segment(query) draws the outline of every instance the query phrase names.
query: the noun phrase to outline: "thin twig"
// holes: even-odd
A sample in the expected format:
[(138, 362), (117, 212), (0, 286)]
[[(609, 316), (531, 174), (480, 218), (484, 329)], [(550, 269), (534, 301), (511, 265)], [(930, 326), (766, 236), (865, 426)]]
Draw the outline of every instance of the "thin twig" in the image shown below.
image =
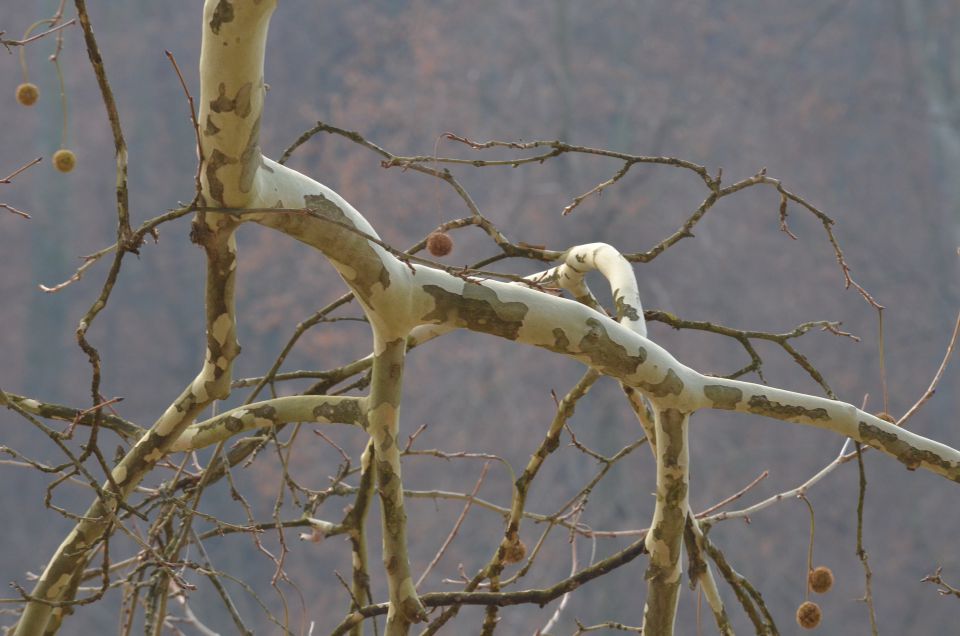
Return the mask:
[(467, 501), (453, 527), (434, 557), (425, 569), (415, 584), (415, 588), (418, 588), (423, 582), (442, 557), (453, 540), (456, 536), (466, 517), (473, 503), (473, 498), (476, 497), (485, 478), (490, 465), (488, 460), (483, 466), (479, 477)]

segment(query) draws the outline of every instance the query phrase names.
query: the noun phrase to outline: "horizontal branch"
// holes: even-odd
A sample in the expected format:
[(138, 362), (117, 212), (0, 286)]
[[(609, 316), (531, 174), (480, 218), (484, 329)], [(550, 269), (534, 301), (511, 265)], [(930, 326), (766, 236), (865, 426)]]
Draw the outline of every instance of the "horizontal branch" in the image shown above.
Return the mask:
[[(547, 588), (522, 590), (511, 592), (463, 592), (429, 593), (420, 596), (421, 603), (427, 607), (440, 607), (454, 605), (471, 605), (496, 606), (500, 607), (524, 604), (535, 604), (541, 607), (564, 594), (573, 590), (594, 579), (604, 575), (633, 560), (647, 551), (642, 537), (626, 548), (606, 558)], [(332, 631), (330, 636), (342, 636), (353, 626), (366, 618), (386, 614), (390, 605), (386, 603), (365, 606), (352, 613)]]
[(223, 441), (240, 432), (269, 427), (274, 427), (293, 422), (308, 422), (355, 425), (366, 428), (366, 410), (364, 398), (339, 396), (309, 396), (281, 397), (234, 408), (205, 421), (189, 425), (172, 446), (170, 452), (195, 450)]
[[(59, 420), (69, 422), (74, 425), (92, 426), (96, 418), (94, 409), (79, 409), (59, 404), (42, 402), (31, 398), (10, 393), (4, 393), (0, 395), (0, 401), (5, 397), (27, 412), (40, 417)], [(99, 426), (113, 431), (130, 442), (136, 442), (147, 430), (118, 416), (106, 413), (101, 413)]]

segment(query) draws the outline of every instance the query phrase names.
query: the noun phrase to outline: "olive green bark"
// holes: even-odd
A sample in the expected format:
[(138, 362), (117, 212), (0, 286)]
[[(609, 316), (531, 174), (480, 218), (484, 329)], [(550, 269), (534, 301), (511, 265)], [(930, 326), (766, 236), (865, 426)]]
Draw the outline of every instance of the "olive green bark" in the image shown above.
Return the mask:
[(375, 354), (373, 362), (368, 417), (370, 434), (373, 440), (377, 482), (381, 499), (383, 542), (383, 562), (387, 574), (391, 607), (387, 621), (387, 635), (392, 636), (407, 634), (411, 623), (424, 620), (426, 613), (417, 596), (410, 571), (406, 535), (406, 523), (401, 476), (399, 437), (399, 410), (401, 398), (403, 369), (406, 346), (405, 337), (383, 343), (375, 340)]
[(707, 399), (712, 403), (714, 408), (726, 410), (734, 410), (743, 397), (742, 391), (738, 388), (715, 385), (706, 385), (704, 388), (704, 393)]
[(468, 281), (461, 293), (454, 293), (435, 285), (424, 285), (423, 290), (434, 298), (435, 308), (423, 316), (423, 321), (428, 322), (449, 323), (459, 328), (464, 328), (513, 340), (517, 338), (525, 316), (528, 310), (528, 306), (518, 302), (501, 301), (495, 291), (481, 284)]
[[(366, 520), (375, 491), (376, 467), (374, 441), (370, 439), (361, 457), (361, 475), (356, 498), (346, 520), (348, 527), (348, 536), (351, 546), (353, 572), (351, 590), (352, 594), (351, 611), (355, 611), (368, 602), (372, 602), (368, 564), (367, 535), (365, 528)], [(359, 622), (351, 628), (351, 636), (363, 636), (363, 623)]]
[(276, 0), (218, 0), (205, 2), (200, 66), (201, 91), (198, 120), (201, 124), (202, 157), (204, 162), (201, 173), (203, 192), (207, 205), (223, 207), (241, 207), (247, 204), (261, 160), (259, 145), (259, 128), (265, 94), (263, 68), (269, 19), (276, 5)]
[(688, 513), (689, 469), (689, 458), (687, 437), (689, 414), (673, 409), (658, 410), (656, 417), (657, 443), (657, 483), (656, 502), (653, 521), (646, 537), (646, 546), (650, 553), (650, 561), (645, 577), (648, 582), (648, 592), (644, 613), (643, 633), (672, 636), (682, 573), (680, 563), (682, 541)]
[(912, 471), (919, 467), (933, 465), (939, 468), (939, 472), (948, 478), (956, 482), (960, 482), (960, 466), (957, 462), (948, 460), (935, 450), (918, 448), (909, 441), (903, 433), (903, 429), (885, 430), (880, 426), (860, 420), (859, 425), (860, 441), (880, 450), (896, 458)]
[(747, 402), (750, 412), (760, 415), (774, 417), (778, 419), (805, 418), (812, 420), (830, 420), (825, 408), (809, 408), (799, 405), (772, 401), (764, 395), (754, 395)]

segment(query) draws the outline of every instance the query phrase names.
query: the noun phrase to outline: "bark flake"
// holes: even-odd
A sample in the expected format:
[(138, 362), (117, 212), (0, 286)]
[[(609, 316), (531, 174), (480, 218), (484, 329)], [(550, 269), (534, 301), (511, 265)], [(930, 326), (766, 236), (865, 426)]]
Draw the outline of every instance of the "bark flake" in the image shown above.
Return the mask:
[(313, 409), (313, 416), (318, 421), (334, 423), (360, 423), (365, 429), (367, 424), (360, 407), (358, 403), (353, 401), (345, 401), (338, 403), (327, 403), (321, 404)]
[(624, 346), (611, 339), (602, 323), (593, 317), (586, 320), (587, 331), (579, 344), (580, 352), (589, 358), (591, 365), (607, 375), (622, 378), (633, 374), (646, 358), (646, 349), (640, 348), (637, 355), (630, 355)]
[(719, 385), (705, 385), (704, 390), (706, 398), (712, 402), (715, 408), (727, 410), (735, 410), (736, 404), (744, 398), (741, 389)]
[(625, 301), (624, 296), (620, 294), (620, 290), (616, 289), (613, 294), (617, 319), (627, 318), (632, 321), (636, 321), (640, 319), (640, 315), (637, 309)]
[(652, 395), (656, 397), (664, 397), (668, 395), (680, 395), (684, 389), (684, 383), (673, 369), (668, 369), (666, 374), (660, 382), (655, 384), (646, 382), (641, 383), (644, 389)]
[(224, 186), (217, 173), (220, 168), (224, 166), (237, 163), (237, 159), (230, 157), (226, 155), (218, 149), (214, 149), (207, 163), (205, 172), (211, 196), (220, 206), (225, 206), (224, 197)]
[(501, 301), (493, 290), (480, 284), (468, 282), (464, 287), (462, 295), (450, 292), (436, 285), (424, 285), (423, 290), (434, 298), (435, 308), (423, 316), (422, 321), (434, 323), (452, 323), (459, 327), (503, 337), (512, 340), (517, 338), (524, 319), (529, 309), (527, 305), (521, 302)]
[(232, 22), (235, 16), (232, 2), (228, 0), (220, 0), (214, 11), (209, 24), (211, 31), (215, 34), (219, 35), (221, 26), (226, 23)]
[(778, 419), (789, 418), (806, 418), (810, 420), (830, 420), (829, 413), (823, 408), (809, 409), (802, 406), (783, 404), (769, 400), (765, 395), (755, 395), (750, 398), (748, 402), (749, 411), (755, 414), (773, 417)]
[(210, 107), (211, 111), (218, 113), (234, 112), (238, 117), (245, 118), (251, 113), (252, 109), (251, 101), (252, 83), (248, 82), (244, 83), (237, 91), (233, 98), (228, 97), (226, 93), (226, 86), (224, 82), (220, 82), (218, 88), (218, 94), (217, 98), (210, 101)]
[(912, 471), (924, 464), (928, 464), (940, 467), (948, 478), (956, 482), (960, 482), (960, 466), (941, 457), (933, 451), (911, 448), (910, 444), (900, 439), (895, 433), (885, 431), (864, 421), (859, 421), (859, 432), (862, 440), (872, 446), (877, 446), (892, 455)]

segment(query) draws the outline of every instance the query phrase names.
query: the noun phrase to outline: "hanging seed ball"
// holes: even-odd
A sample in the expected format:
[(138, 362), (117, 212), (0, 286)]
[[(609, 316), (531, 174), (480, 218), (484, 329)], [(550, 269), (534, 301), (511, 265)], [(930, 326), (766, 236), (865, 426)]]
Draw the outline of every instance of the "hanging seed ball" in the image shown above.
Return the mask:
[(17, 86), (16, 93), (16, 98), (19, 103), (24, 106), (31, 106), (36, 103), (39, 97), (39, 90), (36, 84), (26, 82)]
[(827, 566), (819, 566), (809, 572), (808, 579), (810, 589), (819, 594), (825, 593), (831, 589), (834, 579), (832, 571)]
[(875, 416), (882, 420), (895, 424), (897, 420), (890, 414), (884, 411), (876, 412)]
[(797, 623), (802, 627), (806, 629), (815, 629), (820, 623), (822, 615), (820, 607), (815, 603), (807, 601), (800, 605), (797, 611), (796, 616)]
[(451, 238), (445, 232), (435, 231), (428, 235), (426, 245), (427, 249), (431, 255), (438, 257), (445, 256), (451, 252), (454, 244)]
[(53, 154), (52, 161), (57, 170), (63, 173), (67, 173), (73, 170), (76, 164), (76, 156), (70, 149), (60, 149)]

